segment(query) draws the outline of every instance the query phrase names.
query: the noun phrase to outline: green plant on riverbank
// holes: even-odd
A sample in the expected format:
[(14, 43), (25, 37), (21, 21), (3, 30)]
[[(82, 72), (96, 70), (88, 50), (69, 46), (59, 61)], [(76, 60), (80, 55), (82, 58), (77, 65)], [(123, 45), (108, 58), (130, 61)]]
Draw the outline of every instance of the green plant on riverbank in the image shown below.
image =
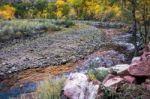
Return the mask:
[(95, 63), (97, 62), (92, 62), (89, 67), (88, 74), (89, 78), (93, 80), (95, 80), (95, 79), (100, 81), (104, 81), (103, 80), (109, 73), (109, 72), (106, 68), (96, 69), (96, 68), (98, 64)]
[(1, 27), (0, 34), (0, 40), (4, 41), (16, 38), (24, 37), (28, 36), (32, 36), (43, 33), (51, 31), (58, 31), (65, 27), (68, 27), (73, 25), (75, 24), (71, 21), (62, 21), (61, 24), (56, 24), (61, 22), (58, 20), (53, 20), (39, 19), (29, 20), (25, 19), (23, 20), (13, 20), (9, 21), (3, 20), (0, 21), (0, 29)]
[(95, 69), (97, 64), (94, 62), (93, 61), (90, 65), (90, 69), (88, 71), (88, 75), (91, 80), (95, 80), (96, 79), (100, 81), (103, 81), (105, 77), (109, 74), (109, 71), (105, 69), (101, 68), (103, 69)]
[(96, 79), (100, 81), (104, 81), (102, 80), (108, 75), (108, 71), (106, 70), (89, 70), (88, 75), (90, 78), (91, 79)]
[(73, 21), (69, 20), (57, 20), (59, 21), (55, 21), (54, 24), (61, 26), (62, 25), (66, 27), (69, 27), (75, 25), (75, 24)]
[(52, 23), (45, 20), (44, 22), (37, 21), (35, 20), (36, 21), (32, 20), (14, 20), (10, 21), (1, 21), (0, 28), (1, 26), (0, 35), (1, 40), (7, 40), (9, 39), (22, 37), (26, 36), (35, 35), (39, 33), (40, 31), (42, 32), (43, 30), (43, 32), (49, 29), (52, 30), (57, 31), (55, 30), (60, 30), (61, 28), (53, 24)]
[(54, 79), (54, 78), (47, 80), (39, 86), (38, 91), (39, 99), (60, 99), (60, 95), (63, 87), (65, 78), (61, 77), (63, 78), (58, 79)]

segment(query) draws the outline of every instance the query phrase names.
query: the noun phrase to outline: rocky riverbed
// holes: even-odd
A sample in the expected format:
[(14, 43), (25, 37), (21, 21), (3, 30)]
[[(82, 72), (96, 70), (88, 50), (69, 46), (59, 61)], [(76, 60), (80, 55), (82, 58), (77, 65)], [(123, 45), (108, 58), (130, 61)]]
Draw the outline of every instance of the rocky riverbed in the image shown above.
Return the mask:
[(82, 58), (100, 47), (103, 42), (104, 36), (103, 38), (103, 33), (96, 28), (91, 26), (86, 26), (88, 25), (84, 26), (81, 26), (84, 28), (71, 28), (60, 32), (54, 33), (53, 34), (49, 33), (45, 34), (40, 37), (26, 42), (18, 43), (2, 49), (0, 49), (0, 74), (1, 76), (26, 69), (32, 68), (43, 67), (54, 65), (57, 65), (64, 64), (70, 61), (75, 61)]

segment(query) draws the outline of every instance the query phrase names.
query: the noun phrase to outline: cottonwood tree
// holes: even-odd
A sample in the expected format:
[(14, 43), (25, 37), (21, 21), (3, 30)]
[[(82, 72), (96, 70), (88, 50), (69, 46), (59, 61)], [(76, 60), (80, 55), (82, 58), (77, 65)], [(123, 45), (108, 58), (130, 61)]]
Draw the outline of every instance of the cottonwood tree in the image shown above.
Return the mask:
[[(114, 4), (117, 3), (118, 5), (118, 3), (122, 5), (123, 6), (131, 6), (132, 18), (132, 32), (133, 38), (133, 42), (135, 46), (135, 55), (136, 55), (138, 51), (137, 42), (137, 26), (136, 13), (137, 0), (107, 0), (112, 3), (110, 4)], [(126, 2), (130, 2), (130, 5), (127, 5)]]

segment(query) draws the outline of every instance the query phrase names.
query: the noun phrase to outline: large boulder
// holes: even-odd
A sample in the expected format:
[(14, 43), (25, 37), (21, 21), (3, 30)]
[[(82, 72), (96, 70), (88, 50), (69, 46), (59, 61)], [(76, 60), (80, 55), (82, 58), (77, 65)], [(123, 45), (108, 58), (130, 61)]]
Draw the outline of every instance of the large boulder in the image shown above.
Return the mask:
[(64, 95), (68, 97), (70, 99), (95, 99), (97, 95), (100, 83), (99, 81), (89, 81), (88, 77), (84, 74), (80, 73), (73, 73), (75, 74), (71, 74), (67, 79), (65, 82), (65, 85), (63, 91), (64, 89)]
[(139, 76), (143, 77), (141, 76), (150, 77), (150, 44), (149, 44), (146, 49), (142, 56), (139, 58), (134, 60), (132, 64), (130, 66), (128, 70), (129, 73), (134, 76)]

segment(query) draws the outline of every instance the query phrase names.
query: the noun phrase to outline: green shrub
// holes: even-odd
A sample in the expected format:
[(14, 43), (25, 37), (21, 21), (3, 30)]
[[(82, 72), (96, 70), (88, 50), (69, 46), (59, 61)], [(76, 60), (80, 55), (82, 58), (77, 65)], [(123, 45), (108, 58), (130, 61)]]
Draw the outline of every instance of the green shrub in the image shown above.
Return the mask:
[[(27, 2), (23, 2), (21, 3), (14, 3), (14, 7), (16, 8), (15, 16), (18, 18), (28, 18), (29, 16), (28, 10), (29, 12), (31, 8), (32, 9), (33, 9), (32, 4)], [(31, 12), (30, 14), (32, 14)]]
[(58, 25), (62, 25), (66, 27), (69, 27), (74, 25), (75, 23), (73, 21), (69, 20), (57, 20), (59, 21), (55, 21), (54, 24)]
[(94, 69), (88, 71), (88, 76), (92, 79), (96, 79), (100, 81), (103, 81), (106, 76), (108, 75), (108, 71), (106, 70), (94, 70), (96, 69), (92, 70)]
[[(48, 31), (48, 30), (53, 31), (57, 31), (61, 30), (61, 27), (54, 24), (49, 20), (13, 20), (9, 21), (1, 21), (0, 28), (1, 26), (0, 35), (0, 39), (3, 40), (7, 40), (12, 39), (17, 37), (18, 38), (23, 36), (27, 36), (34, 35)], [(41, 32), (42, 31), (44, 32)]]
[(60, 95), (63, 87), (64, 82), (64, 78), (63, 77), (59, 79), (50, 78), (52, 79), (47, 80), (39, 86), (38, 90), (39, 98), (40, 99), (60, 99)]

